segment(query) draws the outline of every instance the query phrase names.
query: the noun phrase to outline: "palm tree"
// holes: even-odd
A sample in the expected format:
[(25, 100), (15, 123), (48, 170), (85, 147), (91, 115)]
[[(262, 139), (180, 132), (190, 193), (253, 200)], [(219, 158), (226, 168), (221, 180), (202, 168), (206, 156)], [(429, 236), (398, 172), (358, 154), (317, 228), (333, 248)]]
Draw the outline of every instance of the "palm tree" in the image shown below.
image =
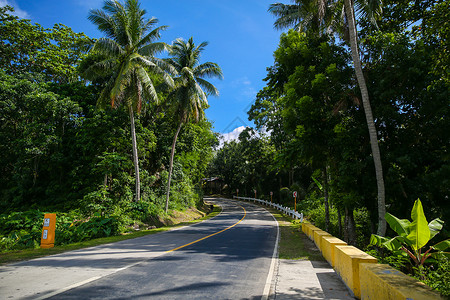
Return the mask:
[[(272, 4), (268, 10), (278, 18), (275, 22), (275, 27), (279, 29), (290, 27), (294, 25), (296, 30), (313, 30), (320, 32), (326, 30), (335, 29), (338, 24), (347, 26), (340, 32), (344, 32), (344, 38), (348, 38), (350, 45), (352, 58), (359, 87), (361, 92), (366, 121), (368, 127), (372, 154), (375, 167), (378, 195), (378, 226), (377, 235), (385, 236), (386, 229), (386, 220), (383, 218), (386, 212), (385, 201), (385, 191), (381, 158), (378, 142), (377, 132), (374, 121), (366, 83), (363, 75), (359, 51), (355, 13), (355, 4), (361, 17), (369, 18), (372, 22), (375, 18), (375, 16), (381, 13), (381, 0), (336, 0), (332, 1), (326, 0), (293, 0), (294, 4), (289, 5), (278, 3)], [(339, 15), (339, 8), (342, 8), (345, 15), (345, 21), (337, 20), (336, 16)]]
[(116, 108), (123, 104), (128, 108), (130, 118), (133, 156), (133, 161), (135, 168), (136, 185), (135, 200), (139, 202), (140, 196), (139, 162), (136, 141), (134, 112), (140, 113), (144, 105), (150, 101), (158, 102), (158, 97), (150, 74), (159, 74), (168, 85), (173, 86), (173, 79), (163, 70), (169, 66), (162, 60), (153, 56), (166, 48), (164, 43), (153, 42), (160, 38), (160, 31), (164, 30), (167, 26), (153, 27), (159, 21), (155, 18), (145, 19), (146, 10), (141, 9), (137, 0), (127, 0), (124, 4), (118, 1), (105, 1), (102, 10), (91, 10), (88, 19), (96, 25), (101, 32), (105, 33), (106, 37), (98, 39), (91, 50), (93, 56), (99, 57), (98, 61), (85, 70), (84, 76), (91, 81), (100, 78), (108, 78), (98, 100), (98, 105), (102, 106), (109, 102), (112, 108)]
[(169, 101), (173, 101), (173, 105), (178, 121), (178, 126), (173, 140), (170, 159), (165, 210), (167, 213), (170, 193), (170, 188), (176, 142), (182, 125), (192, 121), (197, 122), (204, 117), (204, 111), (208, 106), (207, 95), (219, 96), (219, 92), (214, 85), (204, 79), (204, 77), (211, 78), (215, 77), (222, 78), (223, 76), (221, 69), (216, 63), (208, 62), (200, 64), (200, 57), (201, 53), (208, 44), (206, 41), (197, 46), (193, 42), (192, 36), (187, 42), (180, 38), (176, 39), (169, 48), (169, 53), (171, 57), (166, 61), (173, 66), (176, 71), (175, 82), (175, 87), (169, 96)]

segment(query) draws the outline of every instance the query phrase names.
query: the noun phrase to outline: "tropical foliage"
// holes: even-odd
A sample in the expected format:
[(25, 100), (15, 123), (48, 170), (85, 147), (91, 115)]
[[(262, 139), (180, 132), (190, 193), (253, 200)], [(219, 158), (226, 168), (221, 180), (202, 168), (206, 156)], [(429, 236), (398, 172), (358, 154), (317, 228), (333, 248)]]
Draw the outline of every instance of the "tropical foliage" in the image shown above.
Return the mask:
[[(11, 15), (12, 8), (7, 6), (0, 8), (0, 159), (0, 250), (39, 246), (43, 212), (57, 212), (57, 245), (115, 234), (139, 228), (163, 225), (170, 216), (172, 210), (181, 210), (202, 205), (201, 182), (217, 141), (210, 122), (204, 118), (195, 123), (186, 123), (179, 135), (173, 167), (171, 200), (168, 213), (164, 211), (168, 174), (169, 154), (173, 133), (178, 128), (179, 116), (168, 96), (173, 90), (176, 71), (163, 57), (168, 45), (158, 41), (165, 26), (157, 27), (157, 19), (148, 19), (137, 1), (106, 1), (102, 10), (91, 11), (90, 19), (106, 37), (95, 40), (62, 25), (49, 29)], [(137, 170), (140, 178), (136, 180)]]
[[(408, 255), (412, 260), (416, 266), (423, 266), (427, 259), (431, 257), (438, 257), (445, 255), (450, 257), (450, 253), (444, 251), (450, 248), (450, 239), (439, 242), (425, 250), (424, 248), (442, 229), (444, 222), (437, 218), (428, 223), (426, 219), (420, 199), (418, 199), (414, 204), (411, 214), (412, 222), (406, 219), (399, 219), (392, 215), (387, 213), (385, 217), (390, 227), (399, 235), (391, 239), (372, 234), (370, 244), (384, 247), (397, 254), (402, 250), (404, 255)], [(438, 252), (433, 252), (434, 249)]]
[(202, 52), (208, 43), (204, 42), (197, 46), (195, 45), (192, 36), (187, 42), (180, 38), (174, 41), (169, 50), (170, 58), (166, 61), (175, 69), (175, 87), (168, 96), (168, 100), (171, 104), (178, 123), (177, 131), (175, 133), (172, 145), (170, 158), (165, 211), (167, 212), (168, 208), (173, 164), (176, 142), (182, 126), (189, 122), (197, 123), (204, 118), (204, 111), (208, 106), (207, 98), (209, 95), (218, 96), (219, 92), (216, 87), (204, 79), (210, 77), (223, 77), (220, 67), (215, 63), (210, 62), (200, 63), (200, 57)]
[(110, 100), (111, 107), (115, 108), (124, 103), (129, 111), (133, 154), (133, 161), (135, 168), (135, 200), (140, 201), (140, 187), (139, 164), (136, 136), (134, 112), (140, 113), (143, 106), (152, 102), (158, 103), (159, 99), (152, 79), (150, 74), (158, 74), (168, 86), (173, 86), (173, 79), (161, 69), (162, 61), (153, 56), (165, 48), (164, 43), (152, 43), (160, 37), (160, 33), (165, 27), (152, 28), (158, 22), (156, 18), (144, 19), (146, 11), (141, 9), (137, 0), (127, 0), (125, 4), (115, 1), (106, 1), (102, 10), (92, 10), (88, 18), (108, 37), (96, 41), (91, 52), (91, 56), (95, 56), (100, 60), (87, 68), (84, 72), (85, 78), (92, 80), (107, 77), (107, 82), (104, 86), (98, 100), (100, 106)]
[[(281, 27), (302, 25), (306, 32), (291, 30), (281, 34), (279, 46), (274, 53), (274, 64), (267, 69), (266, 86), (260, 90), (248, 114), (261, 132), (244, 131), (237, 142), (226, 143), (218, 152), (209, 170), (210, 177), (220, 176), (223, 180), (223, 192), (236, 195), (237, 188), (240, 195), (252, 196), (255, 188), (259, 196), (269, 199), (272, 191), (274, 201), (294, 207), (292, 191), (298, 191), (300, 199), (299, 209), (332, 233), (363, 248), (368, 245), (372, 233), (376, 233), (379, 221), (378, 191), (370, 139), (359, 83), (351, 66), (353, 61), (344, 34), (333, 27), (341, 24), (327, 23), (328, 6), (324, 11), (323, 22), (300, 23), (320, 16), (318, 9), (311, 13), (298, 5), (307, 1), (294, 1), (298, 10), (289, 10), (293, 14), (301, 14), (302, 19), (282, 19), (280, 14), (290, 12), (281, 5), (273, 5), (270, 11), (276, 12), (277, 22), (291, 20)], [(445, 220), (450, 217), (448, 202), (450, 167), (447, 154), (449, 146), (449, 87), (446, 76), (438, 66), (445, 53), (441, 46), (447, 39), (448, 22), (444, 22), (443, 1), (432, 2), (398, 1), (383, 1), (383, 15), (372, 14), (377, 21), (377, 26), (361, 13), (357, 19), (361, 64), (372, 108), (386, 187), (386, 208), (390, 214), (404, 218), (416, 199), (420, 197), (429, 217)], [(440, 238), (445, 239), (448, 235), (447, 223), (441, 230)], [(311, 34), (309, 27), (322, 29), (319, 34)], [(439, 19), (443, 28), (435, 28)], [(303, 18), (306, 13), (314, 18), (310, 19)], [(314, 6), (321, 1), (309, 1)], [(320, 182), (321, 190), (313, 178)], [(333, 32), (326, 27), (332, 26)]]

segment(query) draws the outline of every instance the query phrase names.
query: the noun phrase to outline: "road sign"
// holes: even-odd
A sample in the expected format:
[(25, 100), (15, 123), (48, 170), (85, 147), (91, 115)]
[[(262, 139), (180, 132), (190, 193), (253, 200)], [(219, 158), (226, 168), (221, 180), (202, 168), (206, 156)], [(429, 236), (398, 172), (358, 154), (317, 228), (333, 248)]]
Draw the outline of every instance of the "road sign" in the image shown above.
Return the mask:
[(270, 195), (273, 196), (273, 192), (271, 190)]
[(239, 191), (239, 189), (236, 189), (237, 194)]
[(294, 191), (293, 193), (293, 197), (296, 198), (297, 196), (297, 191)]

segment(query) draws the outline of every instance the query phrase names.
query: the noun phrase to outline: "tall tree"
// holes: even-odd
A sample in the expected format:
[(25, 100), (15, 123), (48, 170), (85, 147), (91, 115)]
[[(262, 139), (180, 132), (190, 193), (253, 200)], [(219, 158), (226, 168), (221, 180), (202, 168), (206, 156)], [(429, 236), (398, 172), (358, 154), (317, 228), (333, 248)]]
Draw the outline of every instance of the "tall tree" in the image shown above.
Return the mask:
[[(289, 5), (277, 3), (270, 6), (269, 11), (279, 18), (275, 22), (275, 27), (281, 29), (295, 25), (297, 30), (303, 30), (305, 26), (301, 26), (307, 24), (319, 24), (316, 26), (306, 26), (306, 28), (316, 32), (325, 28), (330, 28), (333, 21), (336, 24), (344, 24), (344, 37), (349, 41), (356, 76), (361, 93), (364, 110), (368, 127), (372, 153), (375, 167), (378, 195), (378, 235), (384, 236), (386, 229), (386, 223), (384, 216), (386, 211), (385, 202), (385, 191), (381, 158), (378, 142), (377, 133), (370, 103), (368, 91), (362, 68), (359, 51), (355, 13), (355, 4), (358, 9), (359, 15), (363, 18), (374, 20), (375, 16), (381, 13), (381, 0), (358, 1), (343, 0), (345, 16), (345, 23), (336, 20), (336, 18), (327, 18), (329, 15), (337, 17), (336, 10), (342, 6), (342, 0), (327, 1), (325, 0), (293, 0), (294, 4)], [(318, 21), (310, 22), (311, 19)]]
[(116, 108), (123, 104), (128, 107), (131, 126), (132, 146), (136, 180), (135, 200), (139, 202), (140, 196), (139, 164), (136, 138), (134, 112), (140, 113), (143, 106), (149, 101), (158, 102), (158, 96), (151, 75), (159, 74), (168, 85), (173, 86), (173, 79), (163, 70), (167, 66), (162, 59), (157, 59), (154, 55), (165, 49), (165, 44), (154, 40), (160, 39), (160, 31), (164, 30), (167, 26), (153, 27), (159, 21), (155, 18), (145, 19), (146, 10), (141, 9), (137, 0), (127, 0), (124, 4), (118, 1), (105, 1), (102, 10), (91, 10), (88, 19), (96, 25), (101, 32), (105, 33), (107, 37), (97, 40), (91, 52), (100, 57), (99, 61), (91, 65), (85, 72), (86, 78), (90, 80), (105, 76), (108, 78), (98, 100), (100, 106), (110, 101), (111, 107)]
[(187, 42), (180, 38), (175, 40), (168, 50), (171, 57), (167, 61), (176, 69), (175, 84), (175, 88), (169, 96), (169, 101), (173, 101), (175, 111), (178, 121), (178, 126), (173, 140), (169, 165), (169, 170), (165, 210), (167, 213), (169, 200), (171, 179), (176, 142), (182, 125), (192, 121), (197, 122), (204, 117), (204, 111), (208, 106), (207, 95), (219, 96), (219, 92), (213, 84), (204, 79), (204, 77), (211, 78), (215, 77), (222, 78), (223, 76), (221, 69), (216, 63), (208, 62), (200, 64), (200, 57), (201, 53), (208, 44), (206, 41), (197, 46), (195, 45), (192, 36)]
[(30, 20), (17, 17), (10, 14), (15, 10), (11, 6), (0, 7), (0, 68), (10, 75), (15, 75), (23, 73), (36, 73), (41, 74), (34, 79), (42, 81), (50, 81), (56, 83), (72, 83), (78, 81), (78, 75), (76, 71), (76, 66), (87, 54), (92, 44), (91, 39), (82, 33), (76, 33), (70, 28), (62, 24), (56, 24), (51, 28), (44, 28), (38, 24), (32, 24)]

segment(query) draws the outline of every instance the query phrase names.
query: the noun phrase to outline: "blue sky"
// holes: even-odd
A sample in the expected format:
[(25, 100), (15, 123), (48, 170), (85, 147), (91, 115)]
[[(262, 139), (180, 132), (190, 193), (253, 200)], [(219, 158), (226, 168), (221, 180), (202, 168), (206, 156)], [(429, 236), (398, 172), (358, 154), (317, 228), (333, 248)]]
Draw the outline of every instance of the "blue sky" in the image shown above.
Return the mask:
[[(266, 74), (266, 68), (273, 64), (273, 52), (278, 45), (280, 32), (273, 29), (274, 18), (267, 11), (269, 4), (280, 1), (272, 0), (168, 0), (161, 1), (150, 0), (141, 0), (141, 5), (147, 12), (148, 17), (153, 16), (159, 18), (159, 25), (168, 25), (169, 27), (162, 35), (162, 41), (170, 43), (175, 39), (181, 37), (187, 39), (192, 36), (197, 43), (208, 40), (209, 44), (203, 54), (202, 61), (210, 61), (218, 63), (224, 72), (224, 80), (212, 80), (220, 92), (220, 98), (209, 97), (210, 108), (206, 112), (207, 117), (213, 122), (214, 130), (221, 133), (228, 133), (240, 127), (254, 125), (248, 119), (246, 112), (250, 107), (257, 93), (264, 85), (263, 79)], [(61, 23), (70, 27), (77, 32), (83, 32), (88, 36), (97, 38), (103, 36), (87, 18), (89, 10), (102, 7), (103, 0), (0, 0), (0, 6), (7, 4), (15, 7), (18, 15), (29, 19), (47, 28), (51, 27), (56, 23)]]

